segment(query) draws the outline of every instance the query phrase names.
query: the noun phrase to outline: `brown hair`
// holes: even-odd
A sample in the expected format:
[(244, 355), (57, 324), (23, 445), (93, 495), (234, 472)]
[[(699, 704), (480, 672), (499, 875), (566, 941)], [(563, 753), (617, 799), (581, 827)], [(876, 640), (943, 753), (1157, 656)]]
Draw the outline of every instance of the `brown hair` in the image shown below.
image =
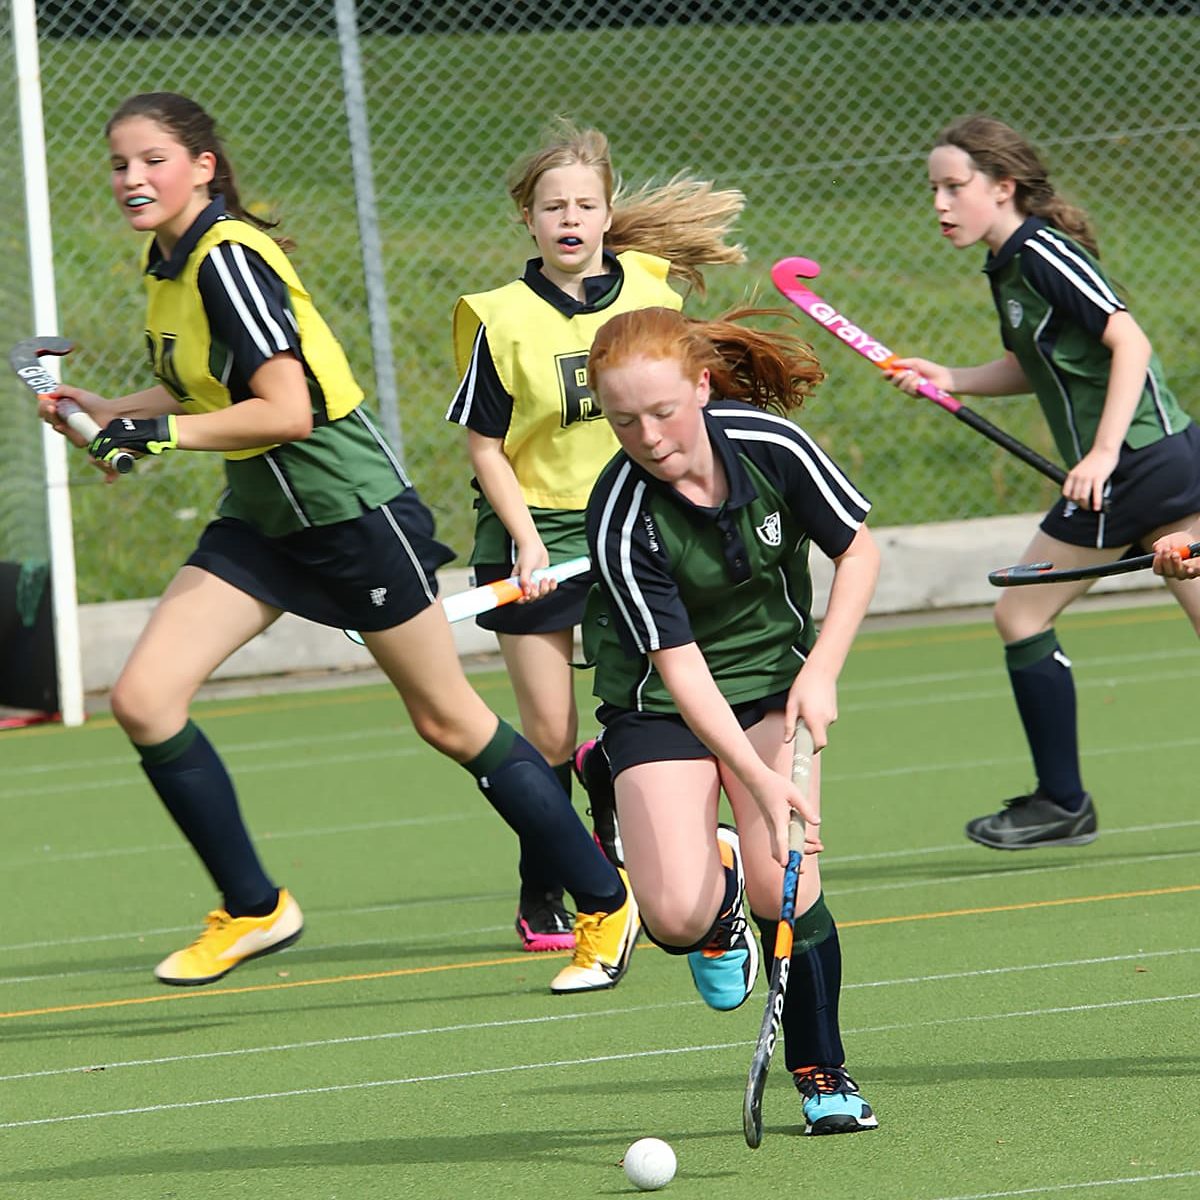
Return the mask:
[(981, 113), (958, 118), (941, 130), (934, 146), (954, 146), (965, 152), (977, 168), (993, 180), (1012, 179), (1016, 185), (1015, 202), (1020, 213), (1042, 217), (1099, 258), (1096, 236), (1090, 219), (1084, 210), (1064, 200), (1056, 191), (1049, 177), (1049, 171), (1032, 145), (1004, 122)]
[(613, 254), (632, 249), (661, 256), (670, 262), (670, 274), (685, 281), (703, 295), (705, 287), (701, 266), (745, 262), (745, 248), (725, 241), (744, 204), (744, 195), (736, 189), (715, 190), (713, 183), (678, 174), (659, 187), (647, 184), (627, 196), (613, 169), (608, 139), (599, 129), (581, 129), (560, 117), (546, 132), (538, 148), (518, 161), (509, 172), (508, 189), (521, 217), (532, 205), (538, 180), (550, 169), (577, 164), (595, 169), (601, 179), (605, 201), (612, 210), (612, 224), (605, 238), (605, 247)]
[[(142, 117), (152, 120), (173, 136), (187, 151), (193, 159), (205, 152), (212, 152), (216, 161), (214, 175), (208, 186), (210, 197), (224, 195), (226, 209), (231, 215), (264, 231), (275, 229), (278, 223), (265, 220), (246, 210), (239, 196), (233, 165), (217, 133), (215, 122), (198, 103), (183, 95), (169, 92), (155, 92), (136, 95), (124, 100), (106, 123), (104, 131), (107, 138), (118, 124), (129, 118)], [(285, 250), (292, 250), (294, 243), (287, 237), (277, 237), (276, 242)]]
[(601, 380), (603, 372), (638, 357), (679, 362), (684, 377), (694, 381), (708, 367), (714, 394), (722, 397), (743, 400), (759, 408), (785, 415), (800, 408), (825, 375), (810, 345), (792, 333), (760, 331), (738, 324), (749, 317), (776, 316), (795, 322), (790, 313), (775, 309), (740, 308), (708, 321), (688, 318), (671, 308), (651, 307), (616, 315), (599, 328), (590, 351), (588, 365), (589, 386), (603, 407)]

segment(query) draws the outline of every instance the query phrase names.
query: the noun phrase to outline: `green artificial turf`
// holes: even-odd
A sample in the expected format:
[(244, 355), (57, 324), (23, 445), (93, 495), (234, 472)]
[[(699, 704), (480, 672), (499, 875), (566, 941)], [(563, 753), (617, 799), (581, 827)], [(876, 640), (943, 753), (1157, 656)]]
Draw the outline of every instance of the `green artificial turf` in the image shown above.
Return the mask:
[[(825, 760), (824, 885), (841, 930), (846, 968), (841, 1014), (850, 1067), (881, 1118), (878, 1132), (850, 1137), (801, 1139), (799, 1103), (779, 1063), (767, 1084), (764, 1147), (749, 1152), (740, 1133), (741, 1096), (764, 989), (732, 1015), (708, 1011), (695, 996), (685, 965), (644, 944), (616, 990), (567, 1000), (546, 991), (563, 957), (522, 955), (510, 926), (515, 894), (514, 841), (462, 772), (421, 745), (391, 693), (379, 687), (203, 702), (195, 714), (229, 761), (269, 869), (298, 896), (308, 918), (303, 940), (204, 989), (166, 990), (149, 975), (156, 960), (192, 937), (215, 898), (199, 867), (151, 796), (120, 732), (105, 713), (76, 730), (47, 727), (1, 733), (5, 915), (0, 976), (0, 1197), (23, 1200), (249, 1196), (336, 1200), (513, 1196), (536, 1200), (632, 1194), (617, 1164), (626, 1146), (644, 1134), (667, 1138), (679, 1156), (673, 1198), (821, 1195), (856, 1200), (1080, 1195), (1091, 1200), (1184, 1200), (1200, 1191), (1196, 1026), (1200, 996), (1200, 923), (1196, 919), (1200, 822), (1191, 788), (1197, 656), (1189, 626), (1173, 607), (1080, 613), (1060, 622), (1061, 642), (1076, 664), (1086, 777), (1097, 801), (1103, 836), (1089, 847), (1018, 854), (989, 853), (961, 838), (962, 821), (1027, 788), (1031, 777), (995, 638), (987, 625), (927, 626), (863, 634), (843, 678), (840, 719)], [(487, 700), (511, 717), (513, 704), (503, 675), (475, 676)]]

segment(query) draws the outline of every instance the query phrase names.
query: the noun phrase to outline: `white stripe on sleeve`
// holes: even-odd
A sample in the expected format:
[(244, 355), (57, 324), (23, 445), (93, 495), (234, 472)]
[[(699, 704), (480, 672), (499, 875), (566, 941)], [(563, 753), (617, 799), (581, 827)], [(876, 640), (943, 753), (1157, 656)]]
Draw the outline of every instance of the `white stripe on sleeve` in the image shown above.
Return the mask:
[(209, 257), (224, 287), (228, 300), (241, 319), (244, 327), (264, 359), (272, 357), (276, 352), (271, 346), (264, 331), (248, 308), (237, 287), (224, 253), (224, 246), (218, 245), (210, 252)]
[(244, 246), (238, 243), (232, 243), (230, 247), (234, 264), (243, 282), (246, 293), (250, 298), (262, 319), (266, 332), (275, 345), (277, 352), (287, 351), (290, 347), (286, 334), (275, 318), (246, 257)]
[[(465, 426), (468, 425), (473, 402), (478, 363), (478, 356), (484, 328), (481, 323), (475, 337), (467, 371), (456, 392), (447, 411), (445, 419)], [(455, 409), (461, 402), (462, 408), (455, 417)]]
[[(808, 434), (788, 420), (770, 413), (760, 411), (752, 413), (737, 413), (738, 417), (760, 418), (767, 423), (768, 428), (761, 431), (745, 430), (732, 426), (726, 429), (727, 436), (734, 440), (767, 442), (782, 446), (800, 461), (835, 514), (850, 528), (857, 531), (861, 527), (863, 518), (857, 517), (846, 508), (846, 501), (858, 506), (865, 513), (870, 511), (870, 503)], [(829, 483), (831, 478), (840, 490), (840, 496)], [(824, 467), (824, 472), (817, 466), (818, 462)], [(725, 415), (718, 410), (717, 416)]]
[(617, 505), (625, 491), (631, 467), (626, 463), (620, 469), (604, 505), (598, 531), (598, 566), (641, 654), (659, 648), (659, 635), (648, 606), (632, 571), (630, 550), (632, 529), (636, 520), (645, 486), (641, 481), (634, 485), (630, 498), (628, 510), (621, 521), (617, 556), (619, 576), (643, 621), (647, 637), (643, 636), (625, 603), (614, 572), (614, 566), (609, 548)]
[(1110, 315), (1124, 307), (1109, 285), (1082, 256), (1076, 253), (1061, 241), (1043, 229), (1038, 231), (1037, 238), (1029, 240), (1026, 245), (1052, 266), (1100, 309)]

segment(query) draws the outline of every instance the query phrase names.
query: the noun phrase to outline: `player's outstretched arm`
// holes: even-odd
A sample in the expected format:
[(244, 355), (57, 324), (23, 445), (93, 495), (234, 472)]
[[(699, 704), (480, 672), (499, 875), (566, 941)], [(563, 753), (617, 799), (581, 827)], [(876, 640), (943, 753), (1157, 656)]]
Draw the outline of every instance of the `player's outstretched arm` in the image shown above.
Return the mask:
[(834, 560), (835, 571), (826, 613), (821, 623), (820, 632), (790, 690), (785, 716), (789, 730), (802, 720), (811, 733), (816, 751), (827, 743), (827, 729), (837, 718), (836, 684), (856, 635), (869, 606), (879, 573), (880, 555), (877, 545), (867, 526), (862, 525), (845, 551)]
[(898, 357), (892, 361), (891, 381), (903, 391), (915, 396), (922, 377), (945, 391), (961, 395), (999, 396), (1031, 393), (1032, 388), (1021, 366), (1009, 351), (1003, 357), (984, 364), (968, 367), (949, 367), (919, 357)]

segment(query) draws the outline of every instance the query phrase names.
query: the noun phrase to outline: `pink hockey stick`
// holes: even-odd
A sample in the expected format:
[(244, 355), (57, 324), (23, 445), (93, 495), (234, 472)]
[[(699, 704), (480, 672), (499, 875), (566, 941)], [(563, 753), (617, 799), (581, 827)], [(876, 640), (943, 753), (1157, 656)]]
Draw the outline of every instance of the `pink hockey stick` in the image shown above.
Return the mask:
[[(772, 269), (772, 281), (782, 294), (811, 318), (888, 375), (895, 373), (896, 356), (888, 347), (854, 324), (801, 281), (817, 277), (821, 269), (818, 263), (809, 258), (794, 256), (777, 261)], [(1060, 485), (1066, 480), (1066, 471), (974, 412), (951, 394), (922, 379), (917, 389), (919, 393)]]

